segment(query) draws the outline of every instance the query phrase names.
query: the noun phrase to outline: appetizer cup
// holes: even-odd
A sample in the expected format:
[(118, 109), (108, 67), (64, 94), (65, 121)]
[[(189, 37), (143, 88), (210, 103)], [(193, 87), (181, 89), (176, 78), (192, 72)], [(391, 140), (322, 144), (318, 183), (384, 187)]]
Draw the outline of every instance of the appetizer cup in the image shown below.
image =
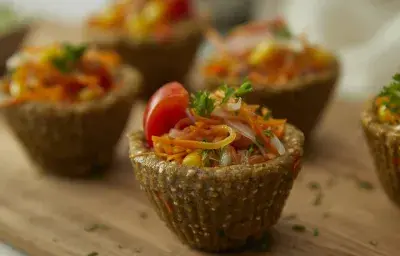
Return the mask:
[(398, 108), (400, 100), (399, 94), (400, 90), (400, 74), (393, 76), (393, 81), (389, 86), (384, 88), (378, 96), (372, 101), (368, 103), (368, 105), (361, 115), (361, 119), (364, 133), (369, 149), (370, 153), (373, 158), (375, 169), (381, 184), (386, 194), (396, 205), (400, 207), (400, 163), (399, 159), (400, 155), (400, 134), (399, 123), (400, 117)]
[(277, 118), (284, 118), (304, 132), (307, 142), (310, 137), (332, 95), (339, 75), (339, 63), (337, 58), (331, 53), (319, 47), (311, 45), (302, 38), (293, 36), (288, 29), (286, 24), (281, 18), (263, 23), (252, 23), (237, 27), (224, 39), (218, 38), (215, 32), (210, 31), (209, 35), (210, 41), (216, 45), (219, 51), (213, 54), (211, 58), (207, 59), (201, 67), (203, 75), (204, 85), (207, 89), (212, 90), (224, 83), (237, 87), (245, 77), (252, 82), (254, 90), (245, 96), (245, 101), (252, 104), (259, 104), (267, 106)]
[(100, 47), (114, 49), (120, 53), (126, 63), (135, 67), (142, 73), (145, 86), (143, 87), (142, 96), (147, 97), (151, 96), (155, 90), (165, 83), (173, 80), (184, 81), (191, 67), (203, 38), (201, 25), (197, 18), (193, 16), (188, 0), (170, 0), (166, 1), (154, 0), (150, 0), (141, 6), (135, 5), (135, 1), (125, 1), (125, 3), (118, 3), (110, 7), (109, 12), (114, 14), (113, 19), (107, 21), (109, 14), (98, 15), (90, 19), (86, 27), (87, 35), (89, 41), (96, 44)]
[[(2, 81), (4, 91), (10, 98), (1, 108), (6, 122), (22, 145), (31, 161), (41, 170), (45, 172), (69, 176), (84, 176), (100, 171), (109, 166), (112, 160), (115, 147), (125, 126), (141, 82), (140, 74), (132, 68), (119, 64), (112, 67), (106, 68), (110, 63), (101, 61), (107, 58), (116, 57), (111, 53), (106, 53), (90, 49), (83, 50), (83, 46), (63, 45), (45, 47), (41, 49), (27, 49), (15, 56), (9, 63), (14, 73), (6, 75)], [(70, 60), (82, 48), (81, 52), (73, 62), (67, 63), (71, 71), (64, 70), (59, 69), (68, 67), (62, 64), (65, 56), (69, 56)], [(24, 72), (34, 72), (30, 78), (24, 77)], [(29, 61), (27, 56), (30, 51), (34, 52)], [(21, 62), (21, 56), (25, 56), (25, 63)]]
[[(302, 132), (290, 124), (282, 124), (271, 128), (255, 114), (251, 113), (249, 119), (255, 121), (254, 127), (261, 125), (264, 129), (264, 134), (268, 136), (267, 141), (256, 141), (251, 133), (255, 132), (244, 122), (235, 121), (234, 112), (226, 110), (227, 105), (236, 103), (221, 103), (221, 101), (213, 101), (207, 93), (197, 93), (191, 100), (191, 108), (187, 112), (193, 112), (196, 123), (190, 122), (190, 118), (183, 118), (175, 125), (166, 121), (163, 117), (168, 113), (171, 120), (179, 116), (184, 117), (185, 111), (178, 111), (186, 104), (176, 104), (173, 109), (165, 107), (168, 101), (187, 103), (183, 87), (169, 86), (169, 92), (157, 93), (150, 100), (144, 119), (144, 132), (134, 132), (129, 135), (131, 159), (137, 179), (146, 193), (157, 213), (167, 226), (185, 245), (206, 251), (224, 251), (244, 246), (248, 240), (259, 237), (279, 220), (281, 213), (301, 166), (304, 137)], [(203, 102), (208, 106), (212, 103), (218, 111), (226, 111), (226, 120), (217, 118), (213, 113), (207, 117)], [(237, 117), (241, 118), (252, 107), (245, 105), (239, 98), (234, 100), (242, 103)], [(239, 134), (247, 130), (247, 136), (253, 137), (252, 141)], [(205, 148), (214, 146), (214, 150), (196, 149), (196, 145)], [(217, 138), (213, 140), (209, 135), (214, 132), (218, 132)], [(152, 127), (153, 120), (159, 120), (158, 127)], [(205, 137), (192, 137), (193, 133), (205, 135)], [(153, 134), (162, 135), (161, 126), (167, 134), (159, 137)], [(280, 122), (276, 119), (270, 118), (271, 124)], [(226, 89), (234, 95), (239, 95), (230, 88)], [(224, 145), (228, 140), (232, 141), (228, 145)], [(228, 134), (225, 139), (219, 137)], [(174, 127), (168, 133), (170, 126)], [(266, 153), (265, 158), (261, 151)], [(168, 149), (169, 145), (174, 145)]]

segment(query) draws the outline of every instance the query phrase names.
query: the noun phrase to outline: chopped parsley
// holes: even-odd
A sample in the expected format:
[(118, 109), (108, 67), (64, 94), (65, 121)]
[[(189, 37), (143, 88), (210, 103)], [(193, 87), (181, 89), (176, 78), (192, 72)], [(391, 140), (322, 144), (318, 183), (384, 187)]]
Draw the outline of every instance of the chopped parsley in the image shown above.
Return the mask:
[(248, 153), (251, 154), (253, 153), (255, 149), (254, 150), (254, 146), (256, 145), (252, 144), (249, 146)]
[(93, 232), (99, 230), (108, 230), (109, 228), (109, 227), (103, 224), (92, 224), (92, 225), (85, 227), (84, 230), (88, 232)]
[(253, 89), (251, 83), (248, 81), (244, 82), (237, 90), (236, 89), (235, 96), (240, 97), (248, 93), (252, 92)]
[(223, 91), (224, 91), (224, 97), (221, 103), (222, 104), (227, 103), (230, 98), (235, 94), (235, 89), (227, 86), (225, 83), (224, 85), (219, 88)]
[(284, 27), (277, 29), (274, 34), (277, 38), (278, 37), (286, 39), (291, 39), (293, 36), (291, 32), (287, 26), (284, 26)]
[(313, 190), (317, 190), (321, 189), (321, 187), (320, 183), (313, 181), (309, 182), (308, 185), (309, 189)]
[(76, 46), (68, 43), (64, 43), (63, 45), (62, 54), (57, 56), (52, 57), (50, 61), (52, 62), (53, 66), (57, 68), (60, 72), (66, 73), (71, 72), (76, 64), (80, 59), (83, 55), (87, 49), (87, 45), (84, 44), (80, 45), (76, 45)]
[(394, 112), (398, 112), (400, 109), (400, 73), (396, 73), (392, 78), (392, 80), (389, 85), (385, 86), (381, 91), (378, 97), (385, 97), (389, 100), (388, 101), (383, 103), (383, 105), (387, 107), (390, 111)]
[(314, 228), (313, 232), (313, 236), (319, 236), (319, 229), (318, 228)]
[(273, 32), (274, 36), (285, 39), (290, 39), (293, 37), (293, 33), (290, 30), (286, 22), (282, 20), (277, 20), (274, 27), (273, 28)]
[(252, 91), (253, 90), (252, 86), (250, 82), (246, 81), (237, 89), (235, 90), (234, 88), (230, 87), (229, 87), (225, 84), (220, 87), (220, 91), (221, 89), (224, 93), (224, 97), (221, 103), (222, 104), (227, 103), (231, 97), (240, 97)]
[(263, 115), (264, 120), (269, 120), (272, 116), (272, 115), (271, 111), (267, 111), (269, 112), (266, 112), (264, 116)]
[(373, 190), (374, 188), (373, 184), (371, 182), (360, 180), (358, 180), (358, 186), (362, 189), (369, 190)]
[(292, 231), (293, 230), (297, 232), (304, 232), (306, 231), (306, 227), (303, 225), (298, 224), (294, 224), (292, 227)]
[(208, 116), (212, 113), (216, 106), (215, 105), (215, 100), (211, 98), (210, 93), (206, 91), (198, 91), (191, 95), (191, 103), (190, 107), (194, 109), (194, 110), (198, 115), (207, 117)]
[(272, 137), (273, 135), (272, 131), (268, 129), (266, 130), (265, 131), (264, 129), (263, 134), (268, 137)]

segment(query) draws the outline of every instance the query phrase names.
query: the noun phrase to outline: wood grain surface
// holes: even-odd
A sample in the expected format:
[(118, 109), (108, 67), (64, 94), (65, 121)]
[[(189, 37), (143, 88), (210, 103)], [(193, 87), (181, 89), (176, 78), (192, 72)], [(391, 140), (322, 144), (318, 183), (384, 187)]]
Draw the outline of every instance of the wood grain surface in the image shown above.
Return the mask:
[[(209, 255), (191, 250), (181, 244), (164, 226), (150, 207), (148, 202), (136, 183), (128, 157), (127, 138), (123, 136), (118, 152), (115, 164), (107, 175), (93, 180), (68, 180), (38, 174), (27, 160), (21, 148), (9, 133), (6, 127), (0, 121), (0, 164), (1, 168), (0, 189), (0, 239), (5, 241), (33, 256), (196, 256)], [(329, 108), (323, 120), (302, 171), (295, 185), (285, 208), (283, 217), (271, 232), (271, 236), (264, 244), (267, 248), (266, 252), (257, 252), (250, 250), (228, 255), (259, 256), (273, 255), (280, 256), (322, 256), (326, 255), (351, 256), (397, 256), (400, 251), (400, 211), (387, 199), (379, 185), (359, 126), (359, 115), (362, 105), (358, 103), (335, 101)], [(128, 130), (139, 128), (144, 104), (139, 101), (135, 107)], [(42, 42), (54, 37), (41, 31), (31, 38)], [(68, 34), (65, 30), (61, 31), (59, 39)]]

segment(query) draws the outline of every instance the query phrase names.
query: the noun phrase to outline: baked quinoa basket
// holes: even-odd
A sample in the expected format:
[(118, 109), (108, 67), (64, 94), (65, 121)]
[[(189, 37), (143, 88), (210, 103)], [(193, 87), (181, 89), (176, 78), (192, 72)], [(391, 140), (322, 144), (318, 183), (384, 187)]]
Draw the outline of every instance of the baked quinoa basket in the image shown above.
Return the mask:
[[(122, 3), (117, 2), (108, 9), (108, 13), (100, 14), (89, 19), (86, 29), (86, 34), (89, 41), (103, 48), (112, 48), (119, 52), (126, 63), (135, 67), (142, 73), (144, 80), (142, 95), (147, 99), (158, 88), (165, 83), (174, 80), (184, 82), (191, 68), (203, 38), (202, 25), (198, 18), (194, 16), (189, 0), (172, 0), (166, 1), (150, 0), (141, 5), (137, 5), (136, 1), (126, 1)], [(112, 18), (108, 17), (112, 14)]]
[(337, 57), (326, 50), (314, 45), (309, 44), (304, 38), (295, 36), (291, 34), (285, 22), (281, 18), (266, 22), (260, 23), (252, 23), (235, 28), (225, 39), (216, 38), (215, 33), (209, 33), (210, 40), (218, 47), (219, 51), (206, 60), (201, 67), (204, 87), (210, 90), (216, 89), (219, 85), (226, 83), (235, 86), (239, 86), (244, 78), (252, 82), (254, 89), (252, 93), (246, 95), (245, 101), (252, 104), (259, 104), (267, 106), (277, 118), (284, 118), (304, 132), (307, 141), (310, 137), (334, 91), (340, 72), (340, 65)]
[[(140, 74), (132, 68), (117, 64), (117, 55), (80, 46), (66, 44), (62, 45), (56, 44), (40, 48), (27, 48), (14, 57), (9, 63), (13, 72), (2, 79), (2, 86), (5, 94), (10, 97), (1, 108), (6, 122), (22, 145), (31, 160), (41, 171), (68, 176), (83, 176), (104, 170), (112, 161), (115, 147), (124, 129), (141, 82)], [(20, 56), (25, 56), (23, 64)], [(67, 55), (68, 62), (64, 62)]]
[(374, 162), (376, 172), (383, 188), (388, 197), (398, 206), (400, 207), (400, 140), (400, 114), (399, 116), (400, 99), (399, 95), (400, 91), (400, 73), (394, 76), (391, 84), (383, 89), (379, 95), (371, 101), (361, 115), (362, 126), (369, 150)]
[[(263, 122), (256, 113), (249, 114), (249, 122), (254, 124), (254, 131), (248, 125), (246, 121), (237, 121), (253, 108), (236, 98), (242, 87), (235, 91), (226, 86), (224, 100), (216, 94), (211, 95), (204, 92), (198, 92), (191, 100), (192, 109), (188, 110), (194, 117), (183, 117), (168, 131), (172, 124), (162, 119), (169, 111), (169, 118), (179, 116), (178, 111), (179, 107), (175, 106), (173, 110), (162, 107), (167, 101), (185, 102), (184, 89), (170, 84), (158, 91), (149, 103), (144, 119), (144, 132), (134, 132), (129, 135), (131, 159), (138, 182), (147, 195), (159, 216), (184, 244), (206, 251), (224, 251), (241, 247), (250, 239), (259, 237), (278, 221), (293, 184), (301, 168), (301, 161), (303, 150), (304, 134), (290, 124), (283, 124), (278, 118)], [(210, 107), (212, 101), (215, 108), (208, 116), (200, 103), (205, 98)], [(155, 118), (167, 133), (162, 135), (162, 131), (151, 126)], [(258, 127), (263, 127), (263, 133), (267, 138), (255, 132)], [(233, 103), (237, 109), (240, 101), (240, 110), (230, 110)], [(225, 118), (220, 119), (218, 113), (224, 111)], [(234, 111), (240, 111), (235, 117)]]

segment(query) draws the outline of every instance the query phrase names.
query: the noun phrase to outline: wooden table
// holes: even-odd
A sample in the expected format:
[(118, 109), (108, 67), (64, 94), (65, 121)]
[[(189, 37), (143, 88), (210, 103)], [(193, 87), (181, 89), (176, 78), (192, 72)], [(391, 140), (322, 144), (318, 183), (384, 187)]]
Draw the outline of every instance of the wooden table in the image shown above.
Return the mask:
[[(124, 136), (118, 151), (117, 160), (109, 175), (100, 179), (88, 181), (68, 180), (40, 175), (35, 172), (25, 157), (19, 146), (10, 135), (4, 125), (0, 122), (0, 159), (2, 175), (0, 181), (0, 239), (5, 241), (33, 256), (84, 256), (88, 255), (109, 256), (200, 256), (205, 254), (191, 250), (181, 244), (164, 226), (150, 207), (148, 201), (136, 183), (128, 157), (127, 140)], [(400, 210), (393, 206), (383, 193), (376, 178), (359, 125), (359, 115), (361, 104), (335, 101), (331, 106), (322, 121), (310, 154), (288, 200), (282, 219), (271, 232), (272, 239), (268, 247), (270, 252), (255, 252), (249, 251), (232, 255), (322, 256), (327, 255), (394, 256), (400, 253)], [(139, 101), (134, 110), (129, 130), (139, 128), (143, 106)], [(62, 35), (69, 35), (64, 30)]]

